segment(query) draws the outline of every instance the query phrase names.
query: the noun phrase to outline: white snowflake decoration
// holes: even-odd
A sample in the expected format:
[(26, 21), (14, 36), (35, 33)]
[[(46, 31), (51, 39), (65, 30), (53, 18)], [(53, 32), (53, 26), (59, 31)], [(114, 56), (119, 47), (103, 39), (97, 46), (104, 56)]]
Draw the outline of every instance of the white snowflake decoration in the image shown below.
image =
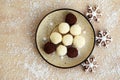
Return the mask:
[(100, 11), (98, 6), (93, 6), (95, 7), (88, 6), (88, 10), (86, 14), (86, 16), (90, 21), (91, 22), (93, 20), (99, 22), (99, 18), (97, 17), (100, 17), (102, 15)]
[(82, 65), (85, 71), (88, 72), (95, 72), (95, 70), (97, 67), (97, 63), (94, 56), (90, 56), (87, 60), (82, 63)]
[(112, 40), (111, 36), (108, 35), (110, 34), (106, 31), (99, 31), (97, 36), (96, 37), (96, 44), (101, 47), (101, 46), (108, 47), (108, 45)]

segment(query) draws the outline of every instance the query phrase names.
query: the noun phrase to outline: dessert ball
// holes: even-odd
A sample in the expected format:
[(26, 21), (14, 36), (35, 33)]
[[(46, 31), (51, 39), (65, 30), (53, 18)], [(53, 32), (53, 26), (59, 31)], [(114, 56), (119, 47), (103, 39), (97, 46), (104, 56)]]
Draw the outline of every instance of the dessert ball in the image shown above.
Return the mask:
[(78, 24), (74, 24), (76, 25), (71, 26), (70, 33), (73, 35), (80, 35), (81, 33), (81, 28)]
[(77, 57), (78, 55), (78, 50), (76, 48), (72, 47), (68, 47), (67, 50), (67, 56), (71, 58)]
[(60, 56), (63, 56), (67, 54), (67, 50), (66, 46), (60, 45), (57, 47), (56, 53)]
[(77, 19), (75, 15), (71, 13), (70, 13), (66, 15), (65, 22), (67, 22), (70, 26), (76, 23), (77, 21)]
[(57, 44), (61, 42), (62, 40), (62, 35), (61, 34), (57, 32), (53, 32), (50, 36), (50, 39), (52, 43)]
[(85, 44), (85, 38), (82, 36), (75, 36), (73, 41), (73, 45), (77, 48), (82, 48)]
[(67, 34), (63, 36), (62, 43), (66, 46), (72, 45), (73, 41), (73, 36), (71, 34)]
[(44, 46), (44, 51), (48, 54), (49, 54), (55, 51), (56, 49), (56, 45), (50, 42), (47, 42)]
[(60, 33), (64, 34), (68, 33), (70, 28), (69, 24), (64, 22), (64, 23), (59, 24), (58, 29)]

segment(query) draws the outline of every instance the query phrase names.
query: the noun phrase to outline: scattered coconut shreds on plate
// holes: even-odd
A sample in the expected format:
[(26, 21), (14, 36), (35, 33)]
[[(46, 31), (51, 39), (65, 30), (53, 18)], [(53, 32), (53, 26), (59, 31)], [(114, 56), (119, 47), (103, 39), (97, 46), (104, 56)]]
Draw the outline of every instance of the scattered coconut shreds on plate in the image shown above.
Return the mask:
[(94, 56), (90, 56), (87, 60), (82, 63), (82, 67), (84, 68), (85, 72), (95, 72), (96, 69), (98, 65), (96, 61)]
[(105, 31), (99, 31), (96, 37), (96, 42), (97, 46), (101, 47), (102, 46), (107, 48), (109, 43), (113, 42), (112, 41), (112, 39), (110, 35), (109, 37), (109, 32)]
[(47, 41), (47, 37), (43, 37), (42, 41), (43, 39), (43, 41)]
[(92, 7), (92, 6), (89, 5), (86, 13), (86, 17), (91, 21), (89, 22), (94, 21), (99, 22), (99, 17), (102, 15), (100, 10), (98, 6), (97, 5)]

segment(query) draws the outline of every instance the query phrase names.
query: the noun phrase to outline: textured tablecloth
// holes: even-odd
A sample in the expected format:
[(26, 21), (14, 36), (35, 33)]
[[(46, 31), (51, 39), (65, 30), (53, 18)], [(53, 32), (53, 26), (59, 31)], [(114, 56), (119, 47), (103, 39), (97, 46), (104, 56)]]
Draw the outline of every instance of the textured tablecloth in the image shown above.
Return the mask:
[[(120, 80), (120, 28), (120, 0), (0, 0), (0, 80)], [(98, 23), (94, 21), (92, 23), (97, 34), (98, 29), (99, 30), (106, 30), (110, 31), (110, 34), (114, 40), (110, 43), (108, 48), (100, 47), (95, 46), (93, 53), (99, 65), (95, 73), (88, 73), (84, 72), (81, 66), (73, 67), (75, 68), (65, 69), (60, 69), (52, 66), (45, 62), (41, 57), (38, 52), (36, 48), (35, 41), (35, 32), (38, 24), (43, 17), (44, 16), (49, 12), (56, 9), (63, 8), (71, 8), (79, 11), (85, 14), (88, 5), (98, 5), (102, 13), (102, 15), (100, 18), (100, 22)]]

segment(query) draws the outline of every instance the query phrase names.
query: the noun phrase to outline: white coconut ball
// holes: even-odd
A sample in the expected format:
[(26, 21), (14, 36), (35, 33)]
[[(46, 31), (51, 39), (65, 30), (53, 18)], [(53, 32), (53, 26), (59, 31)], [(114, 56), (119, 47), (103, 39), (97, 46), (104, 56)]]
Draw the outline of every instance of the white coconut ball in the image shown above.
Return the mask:
[(63, 56), (67, 54), (67, 50), (66, 46), (60, 45), (57, 47), (56, 53), (60, 56)]
[(60, 24), (59, 23), (58, 29), (60, 33), (65, 34), (69, 32), (70, 28), (69, 24), (64, 22)]
[(53, 32), (52, 34), (51, 32), (50, 38), (51, 42), (55, 44), (57, 44), (61, 42), (62, 40), (62, 35), (61, 34), (57, 32)]
[(82, 34), (81, 33), (81, 27), (77, 24), (73, 25), (72, 24), (70, 31), (71, 34), (75, 36), (78, 35)]
[(63, 36), (62, 43), (66, 46), (72, 45), (73, 40), (73, 36), (71, 34), (67, 34)]
[(82, 36), (75, 36), (73, 41), (73, 45), (77, 48), (82, 48), (85, 44), (85, 38)]

